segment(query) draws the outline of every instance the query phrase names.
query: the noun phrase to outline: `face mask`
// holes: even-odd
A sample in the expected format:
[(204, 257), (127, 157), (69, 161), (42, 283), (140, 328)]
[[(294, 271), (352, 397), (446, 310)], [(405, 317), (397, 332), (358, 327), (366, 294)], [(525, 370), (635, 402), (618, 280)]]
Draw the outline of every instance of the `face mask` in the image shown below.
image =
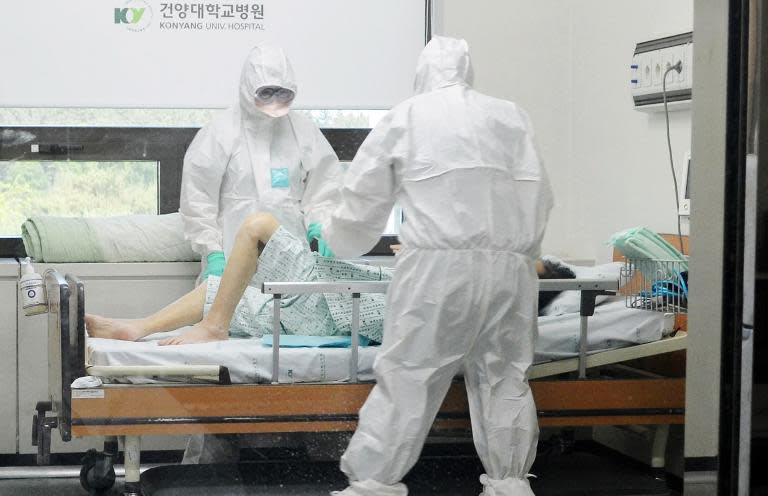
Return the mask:
[(290, 106), (296, 94), (290, 89), (274, 86), (266, 86), (258, 89), (255, 98), (255, 105), (258, 110), (272, 117), (280, 117), (286, 115), (289, 111)]

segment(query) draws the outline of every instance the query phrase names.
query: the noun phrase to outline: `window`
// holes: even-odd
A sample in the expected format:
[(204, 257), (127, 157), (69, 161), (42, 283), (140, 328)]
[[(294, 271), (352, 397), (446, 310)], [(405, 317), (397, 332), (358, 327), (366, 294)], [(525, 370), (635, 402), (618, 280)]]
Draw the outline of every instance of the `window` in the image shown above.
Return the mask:
[[(57, 170), (60, 178), (74, 171), (84, 175), (94, 174), (92, 181), (81, 177), (83, 184), (97, 183), (119, 170), (142, 186), (141, 201), (130, 201), (121, 209), (84, 210), (79, 214), (72, 195), (67, 203), (59, 199), (62, 190), (49, 190), (47, 195), (39, 195), (38, 199), (45, 199), (51, 203), (21, 204), (33, 198), (21, 194), (18, 188), (4, 183), (0, 192), (0, 204), (10, 202), (15, 204), (11, 207), (3, 206), (0, 215), (3, 223), (0, 232), (0, 257), (24, 256), (19, 233), (21, 222), (31, 215), (118, 215), (128, 213), (169, 213), (178, 211), (184, 154), (197, 131), (197, 127), (113, 127), (72, 127), (71, 115), (81, 118), (80, 111), (49, 109), (48, 117), (58, 114), (62, 127), (41, 126), (39, 121), (22, 120), (29, 127), (8, 127), (0, 129), (0, 169), (3, 174), (19, 175), (17, 183), (33, 181), (36, 187), (54, 179), (50, 177), (44, 181), (40, 171), (47, 167)], [(321, 128), (324, 134), (342, 161), (350, 161), (369, 132), (369, 128)], [(357, 122), (349, 119), (349, 111), (336, 111), (336, 117), (329, 111), (317, 111), (319, 116), (340, 126), (344, 119), (350, 125)], [(377, 253), (392, 253), (387, 249), (395, 237), (389, 236), (380, 243)], [(372, 120), (386, 112), (373, 112), (368, 116)], [(42, 117), (32, 112), (24, 112), (29, 118)], [(33, 188), (28, 184), (24, 190), (34, 195)], [(104, 116), (103, 112), (90, 109), (96, 114)], [(7, 114), (0, 110), (0, 121)], [(151, 175), (156, 182), (148, 182)], [(103, 123), (94, 117), (93, 122)], [(89, 204), (97, 200), (89, 199)]]
[[(87, 127), (98, 128), (102, 127), (139, 128), (143, 127), (158, 128), (198, 128), (208, 123), (218, 109), (135, 109), (95, 108), (0, 108), (0, 126), (15, 127), (23, 126), (32, 127), (36, 126)], [(374, 127), (388, 110), (362, 109), (328, 109), (318, 110), (295, 108), (314, 121), (321, 128), (339, 128), (343, 129), (354, 128), (366, 129)]]
[(157, 214), (159, 207), (158, 184), (158, 163), (154, 161), (99, 162), (95, 161), (25, 161), (0, 161), (0, 236), (17, 236), (21, 234), (21, 224), (29, 217), (36, 215), (75, 216), (103, 216), (137, 214)]

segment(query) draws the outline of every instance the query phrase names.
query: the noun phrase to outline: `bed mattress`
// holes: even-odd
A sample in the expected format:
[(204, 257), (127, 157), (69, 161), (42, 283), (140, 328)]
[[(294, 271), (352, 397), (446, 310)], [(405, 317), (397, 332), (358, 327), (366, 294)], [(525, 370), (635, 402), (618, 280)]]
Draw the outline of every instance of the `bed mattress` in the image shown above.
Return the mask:
[[(92, 365), (221, 365), (229, 368), (232, 383), (262, 383), (271, 381), (272, 367), (272, 348), (263, 344), (260, 339), (233, 339), (226, 341), (176, 346), (157, 346), (157, 340), (175, 333), (162, 333), (142, 341), (134, 342), (89, 338), (87, 342), (87, 362)], [(606, 302), (596, 307), (594, 316), (589, 318), (588, 349), (590, 353), (656, 341), (670, 333), (674, 324), (674, 315), (626, 308), (623, 299)], [(280, 348), (280, 382), (343, 382), (349, 380), (349, 368), (350, 350), (345, 348)], [(574, 357), (578, 354), (580, 326), (580, 317), (578, 312), (556, 316), (538, 317), (539, 336), (536, 348), (535, 363)], [(374, 380), (372, 369), (378, 347), (360, 347), (358, 357), (358, 374), (361, 381)], [(162, 378), (128, 377), (119, 382), (148, 383), (168, 380)]]

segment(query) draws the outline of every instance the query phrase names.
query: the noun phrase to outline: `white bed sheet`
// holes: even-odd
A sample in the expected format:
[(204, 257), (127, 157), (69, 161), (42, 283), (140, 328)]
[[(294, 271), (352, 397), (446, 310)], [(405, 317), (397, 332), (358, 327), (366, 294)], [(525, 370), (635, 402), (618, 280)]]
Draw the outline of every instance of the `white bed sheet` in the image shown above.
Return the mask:
[[(272, 367), (272, 348), (265, 346), (257, 339), (234, 339), (219, 342), (174, 346), (158, 346), (156, 340), (175, 333), (166, 333), (141, 342), (131, 342), (93, 338), (87, 340), (87, 362), (92, 365), (165, 365), (178, 364), (201, 365), (220, 365), (228, 367), (233, 383), (262, 383), (271, 381)], [(672, 331), (674, 315), (626, 308), (623, 299), (608, 302), (596, 307), (595, 315), (589, 318), (588, 350), (594, 352), (656, 341)], [(349, 349), (335, 348), (280, 348), (280, 382), (343, 382), (349, 380)], [(578, 313), (539, 318), (539, 334), (535, 359), (537, 363), (576, 356), (578, 352), (580, 318)], [(372, 367), (378, 347), (360, 347), (358, 365), (359, 379), (363, 381), (373, 380)], [(129, 377), (119, 382), (144, 383), (157, 382), (157, 378)]]

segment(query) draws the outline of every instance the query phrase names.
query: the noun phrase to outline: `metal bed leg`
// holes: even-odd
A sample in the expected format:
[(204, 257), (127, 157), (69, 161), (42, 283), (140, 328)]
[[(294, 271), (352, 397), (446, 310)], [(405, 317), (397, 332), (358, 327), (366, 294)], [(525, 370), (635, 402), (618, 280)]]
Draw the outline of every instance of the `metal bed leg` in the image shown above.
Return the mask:
[(582, 290), (580, 293), (580, 333), (579, 346), (578, 369), (578, 379), (586, 379), (586, 368), (588, 345), (588, 317), (593, 316), (595, 308), (596, 296), (602, 292), (591, 290)]
[(142, 493), (140, 485), (140, 436), (124, 436), (124, 453), (125, 485), (124, 496), (141, 496)]
[(352, 300), (351, 342), (350, 365), (349, 363), (350, 372), (350, 383), (358, 383), (358, 355), (359, 337), (360, 299), (361, 293), (352, 293)]
[(594, 315), (596, 303), (596, 297), (599, 295), (609, 295), (614, 294), (613, 291), (607, 291), (600, 289), (594, 289), (580, 288), (580, 334), (578, 364), (578, 379), (586, 379), (587, 358), (588, 344), (588, 318)]
[(578, 379), (586, 379), (586, 366), (587, 356), (588, 334), (588, 316), (582, 315), (580, 318), (580, 332), (579, 349), (578, 372)]
[(281, 326), (280, 322), (281, 300), (281, 294), (273, 294), (273, 330), (272, 334), (273, 357), (272, 383), (276, 384), (279, 382), (279, 351)]
[(657, 425), (654, 429), (653, 441), (651, 457), (651, 467), (654, 469), (664, 469), (666, 460), (666, 450), (668, 439), (670, 425)]
[(32, 439), (32, 445), (37, 446), (38, 450), (36, 458), (37, 465), (50, 465), (50, 456), (51, 434), (52, 429), (56, 428), (58, 424), (56, 417), (47, 417), (46, 413), (52, 410), (52, 402), (38, 402), (36, 406), (36, 413), (33, 418)]

